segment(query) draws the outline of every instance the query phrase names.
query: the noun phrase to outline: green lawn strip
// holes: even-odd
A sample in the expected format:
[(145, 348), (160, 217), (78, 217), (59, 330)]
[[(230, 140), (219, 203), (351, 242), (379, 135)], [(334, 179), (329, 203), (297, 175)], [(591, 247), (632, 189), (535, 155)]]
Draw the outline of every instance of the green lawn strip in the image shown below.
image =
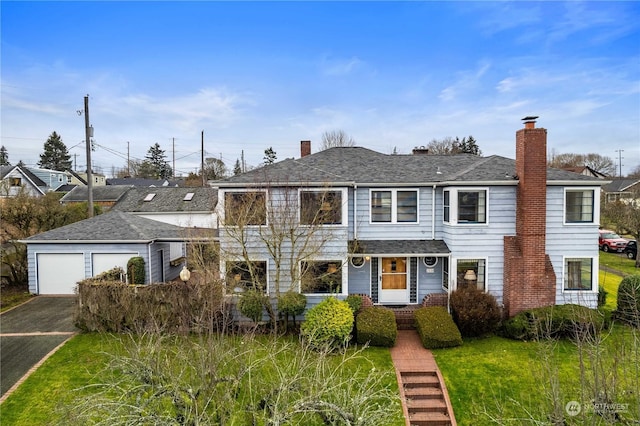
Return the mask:
[[(103, 375), (111, 354), (116, 354), (122, 351), (121, 341), (129, 337), (94, 334), (81, 334), (73, 338), (50, 358), (15, 391), (0, 407), (0, 411), (3, 424), (19, 425), (46, 425), (63, 423), (68, 407), (91, 396), (94, 390), (83, 386), (99, 381)], [(357, 380), (365, 378), (368, 373), (373, 370), (386, 373), (383, 381), (378, 385), (399, 395), (393, 366), (388, 348), (367, 348), (345, 364), (338, 372), (341, 383), (358, 384)], [(286, 350), (277, 353), (276, 360), (287, 368), (292, 368), (290, 353), (300, 347), (296, 338), (281, 338), (282, 343), (288, 345)], [(262, 346), (238, 337), (230, 337), (238, 345), (251, 344), (252, 358), (257, 359), (267, 354), (260, 354), (261, 350), (273, 349), (273, 345)], [(396, 415), (391, 425), (403, 425), (404, 421), (398, 397)], [(340, 363), (340, 354), (330, 357), (330, 362)], [(274, 370), (259, 372), (260, 376), (274, 373)], [(347, 355), (354, 352), (356, 348), (348, 350)], [(256, 390), (253, 394), (260, 396), (260, 390)], [(257, 337), (257, 341), (268, 337)], [(244, 401), (243, 395), (237, 395)], [(240, 419), (237, 424), (244, 424)]]
[(618, 287), (622, 279), (622, 277), (613, 273), (601, 270), (599, 273), (599, 284), (604, 287), (604, 288), (607, 293), (606, 300), (606, 304), (604, 305), (604, 309), (613, 312), (617, 307), (617, 297)]
[(635, 267), (635, 260), (628, 259), (625, 254), (610, 253), (600, 252), (599, 260), (601, 266), (605, 266), (616, 270), (626, 274), (636, 274), (640, 273), (640, 269)]

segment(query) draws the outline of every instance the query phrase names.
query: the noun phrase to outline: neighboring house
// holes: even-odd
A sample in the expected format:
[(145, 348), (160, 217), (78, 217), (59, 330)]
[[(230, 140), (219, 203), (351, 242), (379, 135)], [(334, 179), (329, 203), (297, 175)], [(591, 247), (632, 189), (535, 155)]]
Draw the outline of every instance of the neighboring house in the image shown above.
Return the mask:
[(127, 212), (158, 221), (188, 228), (217, 228), (217, 218), (215, 211), (217, 200), (217, 190), (210, 187), (133, 187), (114, 205), (113, 210)]
[(516, 132), (516, 160), (495, 156), (388, 155), (359, 147), (337, 147), (310, 154), (310, 141), (301, 142), (301, 159), (289, 159), (217, 182), (219, 203), (221, 268), (231, 290), (240, 291), (257, 283), (271, 294), (289, 289), (306, 293), (310, 307), (328, 295), (368, 294), (379, 305), (417, 304), (430, 297), (447, 303), (448, 293), (465, 284), (474, 285), (494, 295), (510, 315), (538, 306), (573, 303), (596, 307), (598, 291), (598, 259), (599, 193), (604, 180), (546, 167), (546, 129), (536, 128), (534, 119), (526, 119), (525, 128)]
[(55, 191), (61, 186), (69, 184), (71, 179), (71, 174), (66, 171), (60, 171), (54, 170), (29, 167), (27, 169), (32, 173), (38, 177), (41, 181), (45, 183), (46, 187), (46, 191)]
[(609, 184), (604, 185), (602, 189), (605, 197), (605, 202), (614, 202), (616, 201), (640, 203), (640, 179), (632, 178), (624, 178), (620, 179), (613, 179)]
[(161, 179), (157, 179), (137, 178), (130, 177), (126, 178), (111, 178), (106, 180), (106, 185), (128, 185), (140, 187), (176, 187), (182, 185), (183, 181), (179, 179), (173, 180)]
[(27, 253), (29, 284), (29, 292), (36, 294), (74, 294), (77, 282), (118, 266), (126, 270), (127, 261), (132, 257), (137, 256), (144, 258), (146, 269), (146, 283), (165, 282), (178, 277), (186, 256), (185, 229), (176, 226), (155, 221), (123, 212), (110, 212), (33, 236), (21, 241), (27, 244)]
[[(120, 186), (114, 186), (109, 185), (105, 186), (92, 187), (92, 197), (94, 205), (99, 205), (104, 213), (109, 210), (133, 187), (124, 185)], [(60, 201), (63, 204), (69, 204), (87, 202), (88, 200), (88, 186), (77, 186), (63, 196)]]
[[(70, 183), (77, 185), (82, 185), (87, 186), (87, 173), (85, 172), (80, 173), (70, 170), (69, 172), (71, 176)], [(94, 172), (92, 175), (93, 182), (93, 186), (102, 186), (106, 185), (106, 176)]]
[(608, 176), (588, 166), (583, 166), (581, 167), (566, 167), (562, 168), (562, 169), (583, 175), (603, 179), (608, 179)]
[(25, 167), (17, 166), (0, 166), (0, 197), (13, 197), (22, 191), (28, 195), (33, 196), (42, 196), (48, 191), (47, 184)]

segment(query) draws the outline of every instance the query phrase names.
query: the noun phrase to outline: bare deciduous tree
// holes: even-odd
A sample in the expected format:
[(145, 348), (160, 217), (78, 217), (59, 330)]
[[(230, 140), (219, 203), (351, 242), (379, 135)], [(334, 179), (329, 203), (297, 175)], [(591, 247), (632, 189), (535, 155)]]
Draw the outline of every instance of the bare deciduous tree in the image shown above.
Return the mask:
[(355, 146), (355, 140), (343, 130), (333, 130), (331, 131), (326, 131), (322, 134), (321, 141), (321, 145), (320, 150), (325, 150), (329, 148), (336, 147), (351, 147)]
[(548, 164), (549, 167), (560, 168), (583, 167), (587, 166), (594, 170), (607, 175), (615, 175), (616, 171), (615, 164), (611, 158), (595, 153), (582, 154), (570, 153), (565, 153), (557, 154), (553, 149)]

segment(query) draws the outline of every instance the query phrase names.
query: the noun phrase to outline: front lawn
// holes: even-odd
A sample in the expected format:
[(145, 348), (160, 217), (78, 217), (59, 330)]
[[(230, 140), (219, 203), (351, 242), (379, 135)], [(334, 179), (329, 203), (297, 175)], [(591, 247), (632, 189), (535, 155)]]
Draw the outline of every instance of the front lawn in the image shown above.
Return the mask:
[(599, 259), (602, 270), (602, 266), (610, 268), (625, 274), (636, 274), (640, 273), (640, 269), (635, 267), (635, 260), (628, 259), (624, 253), (620, 254), (616, 253), (607, 253), (600, 251)]

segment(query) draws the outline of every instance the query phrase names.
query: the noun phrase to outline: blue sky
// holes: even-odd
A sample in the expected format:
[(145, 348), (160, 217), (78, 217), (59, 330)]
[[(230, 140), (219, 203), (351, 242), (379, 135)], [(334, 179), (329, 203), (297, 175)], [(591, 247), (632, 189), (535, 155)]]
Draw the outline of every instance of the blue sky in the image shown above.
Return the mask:
[(7, 148), (11, 163), (36, 164), (48, 135), (57, 130), (72, 154), (77, 154), (77, 169), (85, 169), (84, 119), (75, 112), (82, 109), (85, 94), (90, 96), (90, 116), (97, 148), (93, 155), (94, 165), (109, 176), (113, 167), (124, 168), (128, 141), (132, 158), (141, 160), (156, 141), (172, 161), (174, 139), (177, 172), (185, 174), (199, 167), (201, 130), (204, 134), (206, 156), (222, 158), (231, 169), (243, 151), (248, 166), (262, 163), (265, 148), (273, 147), (279, 160), (300, 155), (300, 140), (311, 140), (313, 153), (319, 147), (323, 131), (344, 130), (358, 145), (386, 153), (405, 153), (432, 140), (473, 135), (485, 155), (515, 156), (515, 135), (525, 115), (539, 115), (538, 126), (547, 128), (549, 152), (598, 153), (612, 158), (618, 166), (618, 150), (622, 150), (623, 175), (640, 165), (640, 2), (338, 2), (2, 2), (1, 6), (1, 143)]

